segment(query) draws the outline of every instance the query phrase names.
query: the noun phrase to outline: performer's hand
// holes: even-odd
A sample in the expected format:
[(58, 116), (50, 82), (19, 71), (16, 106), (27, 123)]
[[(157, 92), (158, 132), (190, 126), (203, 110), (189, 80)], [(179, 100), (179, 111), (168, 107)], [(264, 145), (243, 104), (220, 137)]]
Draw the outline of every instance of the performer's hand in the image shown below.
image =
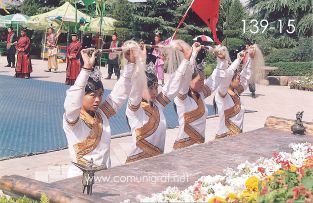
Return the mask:
[(189, 61), (191, 57), (192, 53), (192, 49), (188, 48), (187, 46), (183, 46), (179, 44), (177, 45), (177, 49), (183, 53), (185, 59)]
[(198, 42), (195, 42), (192, 46), (192, 50), (196, 52), (197, 53), (203, 48), (205, 47)]
[(237, 54), (237, 60), (238, 58), (241, 62), (243, 60), (244, 56), (244, 51), (242, 51)]
[(96, 48), (87, 48), (89, 49), (84, 49), (81, 51), (81, 55), (83, 59), (84, 64), (84, 68), (91, 70), (92, 70), (95, 63), (96, 55), (98, 52), (99, 51), (94, 49)]
[(131, 48), (130, 50), (128, 50), (124, 53), (124, 57), (126, 58), (129, 63), (136, 63), (136, 60), (134, 52)]

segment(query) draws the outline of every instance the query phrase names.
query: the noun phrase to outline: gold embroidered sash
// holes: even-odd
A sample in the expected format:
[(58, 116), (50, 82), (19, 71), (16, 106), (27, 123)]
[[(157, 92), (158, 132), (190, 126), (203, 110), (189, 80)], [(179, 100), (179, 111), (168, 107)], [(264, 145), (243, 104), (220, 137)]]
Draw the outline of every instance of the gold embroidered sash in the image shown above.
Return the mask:
[(147, 140), (144, 139), (152, 135), (157, 129), (159, 125), (160, 121), (160, 116), (158, 108), (150, 106), (149, 104), (145, 102), (141, 102), (141, 106), (149, 117), (149, 119), (147, 123), (143, 125), (144, 126), (135, 130), (136, 134), (136, 146), (140, 148), (140, 149), (144, 151), (140, 153), (129, 157), (127, 158), (126, 163), (127, 163), (154, 156), (158, 155), (162, 153), (160, 149), (147, 141)]
[(84, 140), (74, 145), (74, 149), (76, 154), (77, 162), (81, 164), (87, 164), (87, 160), (82, 157), (93, 151), (98, 145), (101, 139), (102, 134), (103, 130), (103, 121), (101, 115), (98, 113), (96, 113), (95, 118), (94, 118), (84, 111), (82, 111), (81, 110), (80, 117), (91, 130), (87, 138)]
[(234, 91), (229, 88), (228, 91), (228, 93), (231, 97), (234, 103), (234, 106), (230, 108), (225, 110), (224, 112), (225, 118), (225, 124), (229, 131), (227, 135), (227, 136), (231, 136), (236, 135), (242, 132), (242, 130), (229, 119), (235, 116), (241, 111), (241, 107), (240, 98)]
[(198, 99), (195, 95), (192, 95), (192, 97), (195, 101), (198, 107), (194, 110), (189, 112), (184, 113), (184, 122), (185, 120), (184, 129), (185, 133), (190, 137), (188, 138), (182, 139), (175, 142), (173, 148), (176, 149), (183, 148), (192, 145), (196, 143), (201, 144), (199, 143), (204, 143), (205, 139), (203, 136), (192, 127), (190, 123), (191, 123), (199, 119), (204, 115), (205, 111), (205, 106), (200, 96)]

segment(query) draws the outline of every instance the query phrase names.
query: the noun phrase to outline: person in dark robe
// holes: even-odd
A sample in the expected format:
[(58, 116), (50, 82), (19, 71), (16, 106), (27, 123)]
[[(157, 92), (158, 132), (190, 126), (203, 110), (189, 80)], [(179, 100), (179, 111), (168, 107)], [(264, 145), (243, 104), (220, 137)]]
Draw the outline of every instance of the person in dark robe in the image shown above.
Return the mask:
[(72, 85), (75, 83), (76, 79), (80, 72), (80, 66), (79, 53), (81, 49), (81, 44), (78, 39), (77, 34), (72, 34), (72, 41), (68, 47), (67, 48), (67, 55), (66, 53), (67, 59), (66, 80), (65, 83), (67, 85)]
[[(114, 71), (115, 74), (117, 78), (117, 81), (120, 77), (120, 73), (119, 60), (119, 54), (117, 53), (111, 52), (110, 54), (109, 52), (108, 63), (108, 75), (106, 79), (111, 79), (111, 77)], [(115, 32), (112, 36), (112, 40), (109, 44), (109, 47), (106, 47), (108, 46), (104, 45), (104, 48), (116, 48), (120, 47), (120, 44), (118, 40), (117, 35)]]
[(31, 59), (30, 52), (30, 40), (26, 33), (27, 31), (26, 29), (22, 29), (21, 32), (21, 36), (18, 41), (16, 47), (18, 53), (17, 56), (17, 64), (15, 70), (16, 72), (15, 77), (20, 78), (30, 79), (30, 74), (32, 71)]
[(17, 42), (17, 38), (14, 32), (12, 27), (10, 27), (6, 30), (8, 30), (7, 43), (6, 47), (7, 49), (7, 57), (8, 65), (4, 66), (7, 67), (15, 68), (15, 58), (16, 50), (15, 46)]

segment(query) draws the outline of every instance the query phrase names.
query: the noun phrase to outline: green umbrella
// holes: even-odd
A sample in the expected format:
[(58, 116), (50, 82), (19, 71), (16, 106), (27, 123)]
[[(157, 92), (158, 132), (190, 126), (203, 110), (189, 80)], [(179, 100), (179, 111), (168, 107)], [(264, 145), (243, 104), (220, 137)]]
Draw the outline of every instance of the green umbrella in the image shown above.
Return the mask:
[(6, 27), (6, 26), (14, 24), (15, 25), (20, 24), (18, 25), (25, 24), (26, 22), (30, 17), (27, 16), (22, 14), (17, 13), (17, 14), (8, 15), (4, 16), (0, 16), (0, 27)]
[[(61, 17), (65, 24), (75, 24), (76, 20), (76, 11), (75, 7), (68, 2), (65, 2), (63, 5), (57, 8), (46, 13), (40, 14), (39, 15), (31, 16), (27, 23), (26, 23), (28, 28), (35, 30), (43, 30), (43, 31), (52, 24), (53, 27), (58, 27), (59, 22), (56, 22), (57, 19), (58, 21), (58, 17)], [(91, 17), (79, 11), (77, 11), (77, 15), (78, 19), (79, 19), (83, 18), (87, 20)]]
[[(115, 29), (114, 22), (116, 22), (116, 20), (112, 18), (108, 17), (103, 17), (102, 20), (103, 21), (102, 24), (101, 33), (105, 35), (112, 34), (114, 33)], [(100, 32), (100, 30), (101, 18), (99, 17), (97, 18), (91, 19), (91, 21), (85, 25), (80, 28), (81, 31), (88, 32), (96, 33)]]

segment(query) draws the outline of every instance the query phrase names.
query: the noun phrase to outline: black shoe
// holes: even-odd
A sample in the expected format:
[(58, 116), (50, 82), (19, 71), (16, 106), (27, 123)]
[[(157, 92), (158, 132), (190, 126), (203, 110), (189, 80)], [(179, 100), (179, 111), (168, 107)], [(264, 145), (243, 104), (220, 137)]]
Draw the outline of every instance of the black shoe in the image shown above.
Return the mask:
[(7, 64), (9, 65), (3, 66), (6, 67), (11, 67), (11, 65)]
[(47, 69), (49, 70), (43, 70), (46, 72), (51, 72), (51, 69)]
[(117, 76), (117, 80), (121, 79), (120, 78), (120, 76)]
[(111, 79), (111, 76), (109, 76), (104, 79)]
[(251, 96), (253, 97), (251, 98), (256, 98), (256, 94), (254, 93), (253, 92)]
[(10, 67), (12, 68), (17, 68), (14, 66), (14, 65)]

